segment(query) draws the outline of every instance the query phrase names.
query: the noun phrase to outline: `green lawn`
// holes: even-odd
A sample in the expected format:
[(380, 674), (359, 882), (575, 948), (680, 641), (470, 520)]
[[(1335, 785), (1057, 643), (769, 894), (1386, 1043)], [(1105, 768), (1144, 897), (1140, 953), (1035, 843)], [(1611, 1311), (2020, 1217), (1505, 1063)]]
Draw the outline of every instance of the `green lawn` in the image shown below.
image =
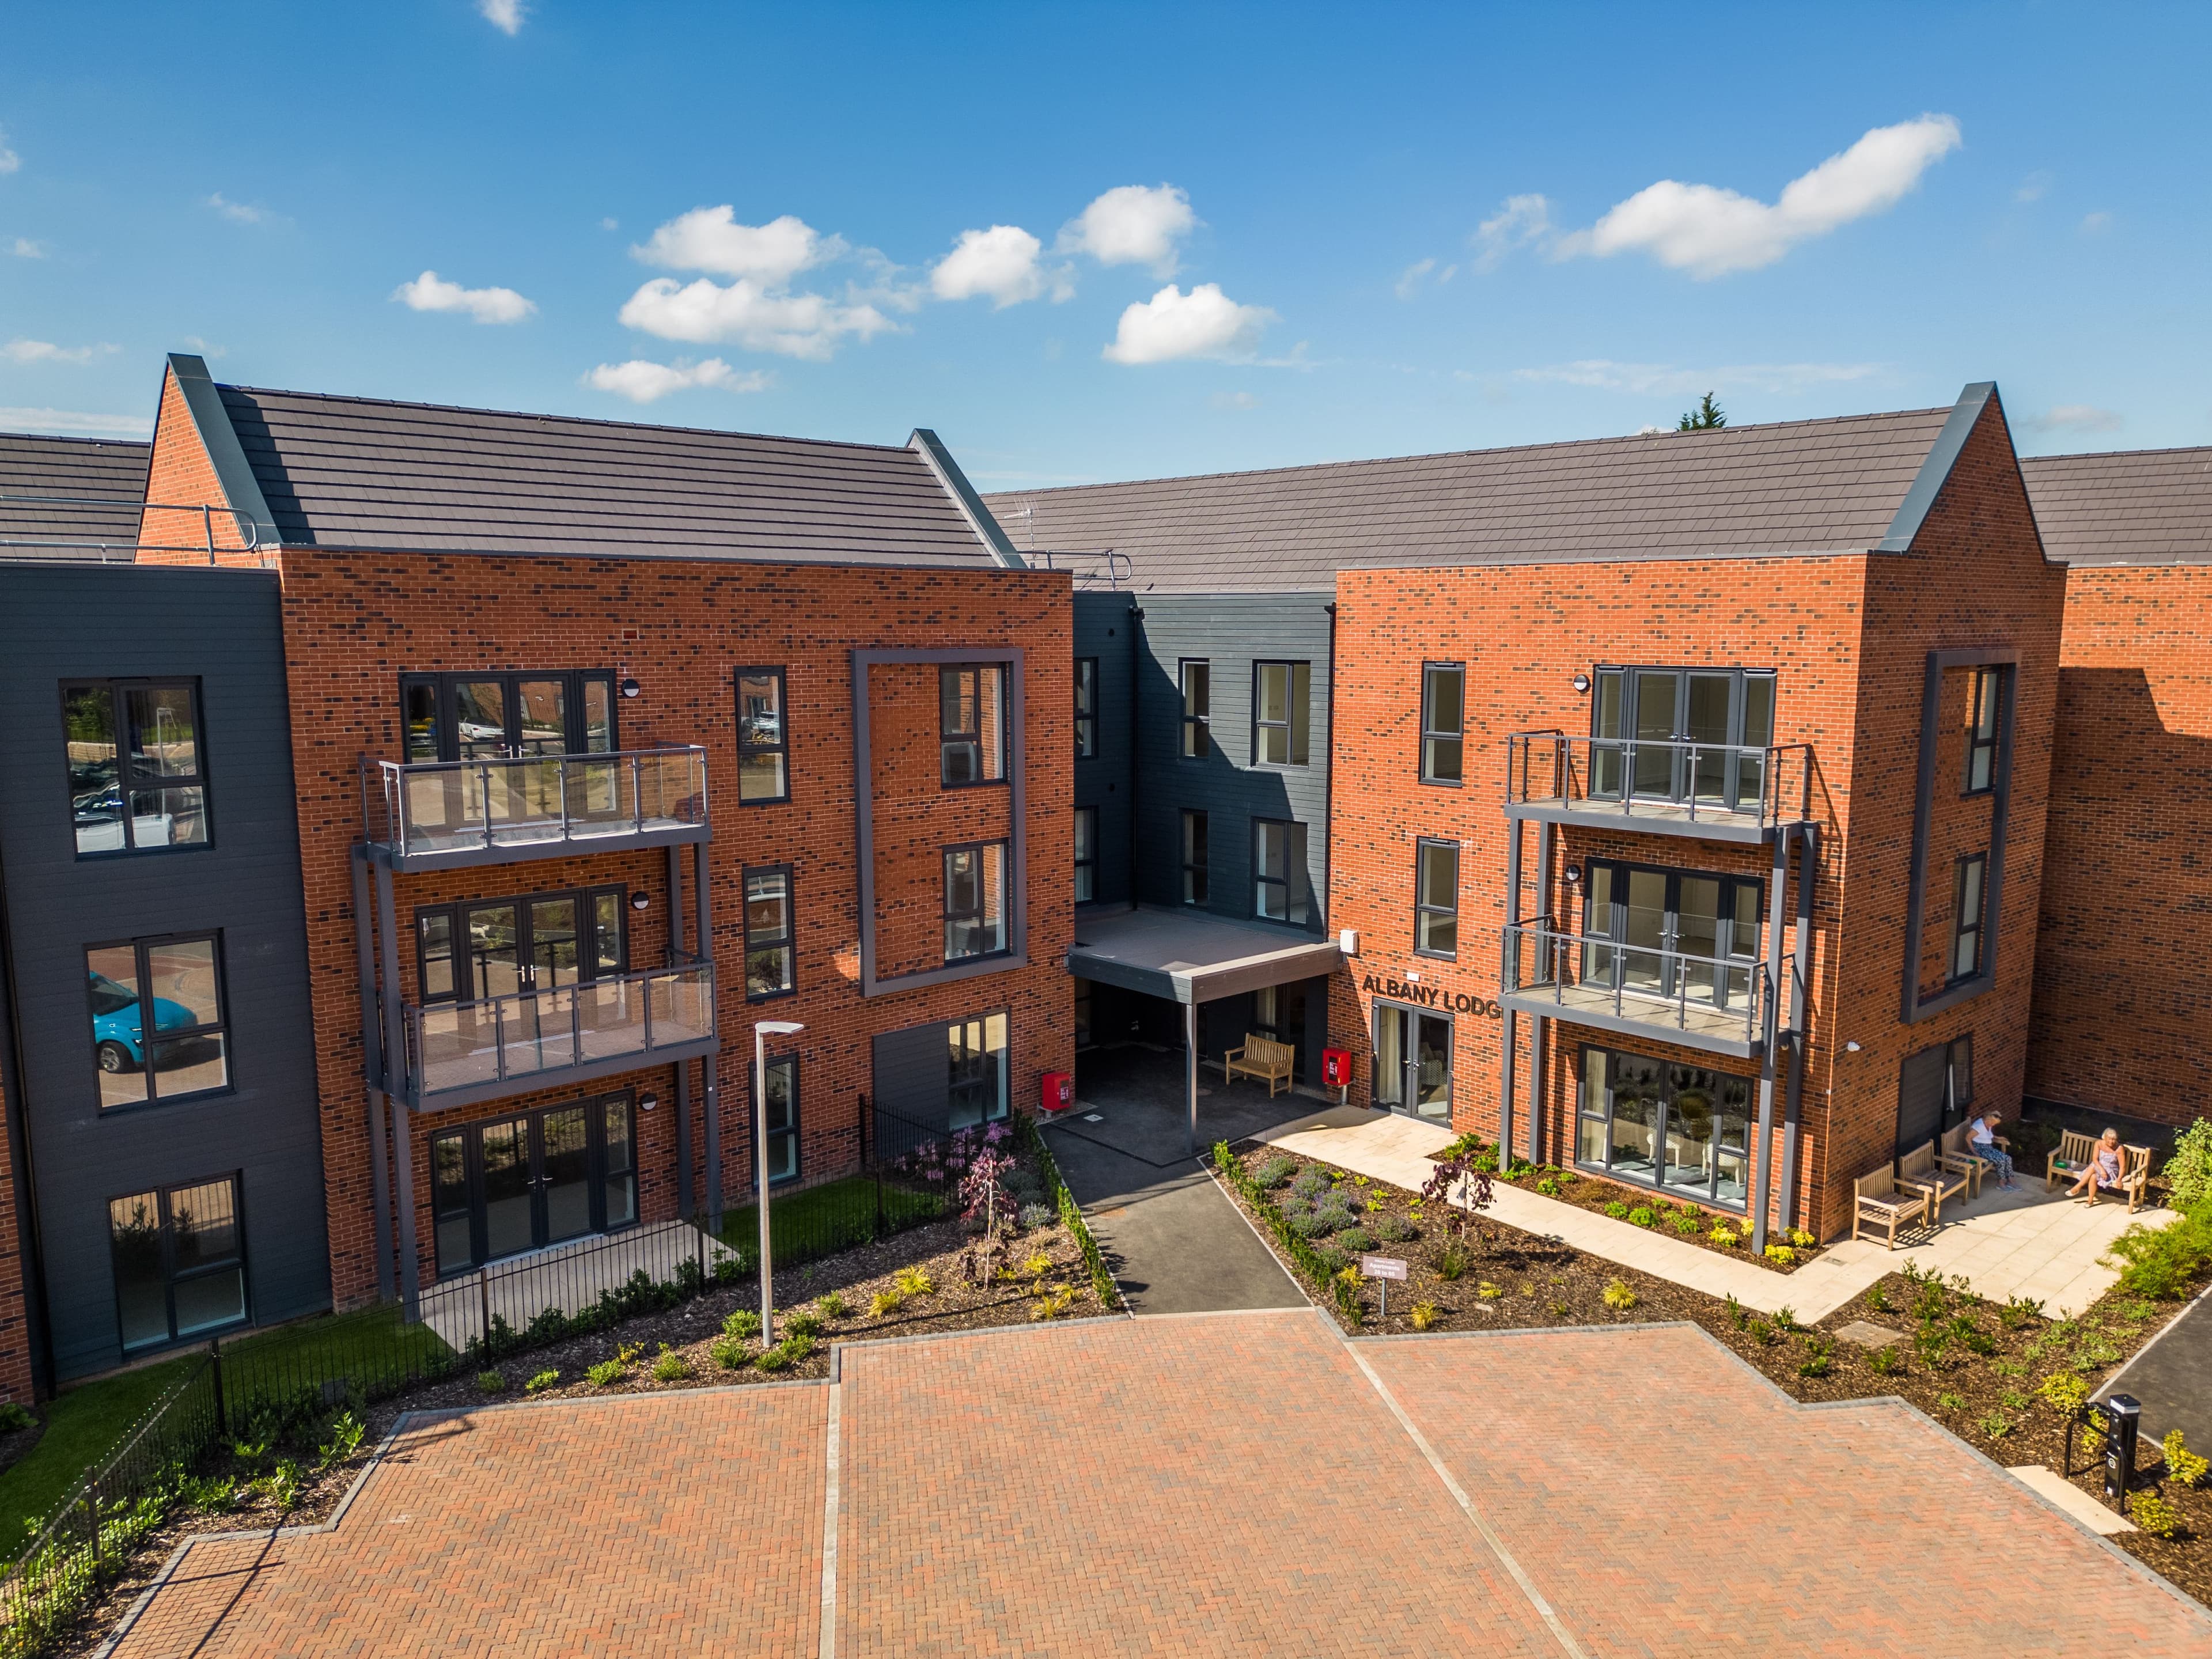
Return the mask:
[(183, 1358), (106, 1377), (72, 1388), (48, 1404), (46, 1430), (29, 1453), (0, 1475), (0, 1559), (10, 1559), (28, 1539), (25, 1522), (43, 1521), (87, 1471), (106, 1455), (157, 1396), (185, 1373), (190, 1359)]
[[(770, 1197), (772, 1245), (778, 1262), (798, 1264), (871, 1239), (875, 1215), (875, 1181), (863, 1175)], [(885, 1228), (890, 1232), (944, 1213), (945, 1203), (938, 1195), (908, 1191), (886, 1183), (882, 1194)], [(756, 1203), (724, 1211), (720, 1239), (750, 1261), (757, 1250), (758, 1207)]]

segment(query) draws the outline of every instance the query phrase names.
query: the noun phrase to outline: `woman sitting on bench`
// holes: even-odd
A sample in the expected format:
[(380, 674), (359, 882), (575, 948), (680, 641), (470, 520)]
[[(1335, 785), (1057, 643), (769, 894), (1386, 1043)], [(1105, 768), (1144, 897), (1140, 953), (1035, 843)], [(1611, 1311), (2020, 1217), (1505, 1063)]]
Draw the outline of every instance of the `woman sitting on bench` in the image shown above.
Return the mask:
[(2107, 1127), (2067, 1196), (2082, 1195), (2083, 1203), (2094, 1205), (2100, 1189), (2122, 1193), (2121, 1177), (2124, 1162), (2117, 1129)]
[(1996, 1113), (1984, 1113), (1972, 1119), (1968, 1127), (1966, 1139), (1969, 1152), (1996, 1171), (2000, 1188), (2011, 1189), (2017, 1185), (2014, 1178), (2014, 1164), (2008, 1150), (2009, 1143), (1996, 1134), (1994, 1131), (2002, 1120)]

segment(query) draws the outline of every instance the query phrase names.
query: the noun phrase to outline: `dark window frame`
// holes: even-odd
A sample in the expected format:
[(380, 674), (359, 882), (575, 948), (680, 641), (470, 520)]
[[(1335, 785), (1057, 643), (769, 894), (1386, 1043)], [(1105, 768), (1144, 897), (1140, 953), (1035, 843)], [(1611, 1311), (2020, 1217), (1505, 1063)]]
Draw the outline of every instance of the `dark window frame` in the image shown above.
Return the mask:
[[(764, 865), (747, 865), (741, 869), (740, 898), (745, 999), (750, 1004), (769, 1002), (797, 994), (796, 966), (796, 915), (795, 867), (788, 862)], [(752, 924), (750, 886), (756, 878), (781, 877), (785, 928), (781, 937), (757, 933)], [(757, 951), (780, 950), (783, 952), (786, 985), (775, 990), (756, 991), (753, 988), (752, 958)]]
[[(1990, 665), (1975, 667), (1971, 672), (1966, 750), (1961, 792), (1962, 798), (1991, 795), (1996, 789), (1996, 755), (2004, 698), (2008, 691), (2010, 674), (2003, 665)], [(1976, 782), (1978, 762), (1984, 773), (1980, 782)]]
[[(1098, 834), (1099, 808), (1095, 805), (1074, 807), (1073, 818), (1078, 832), (1073, 835), (1073, 882), (1074, 902), (1079, 904), (1097, 902), (1098, 899)], [(1090, 894), (1086, 896), (1083, 891), (1083, 876), (1087, 870), (1090, 877)], [(1085, 838), (1080, 832), (1080, 826), (1088, 823), (1088, 856), (1085, 857)]]
[[(1250, 848), (1252, 884), (1252, 917), (1288, 927), (1310, 928), (1315, 904), (1304, 856), (1307, 848), (1306, 825), (1303, 821), (1255, 816), (1251, 821)], [(1285, 835), (1284, 877), (1272, 878), (1262, 874), (1261, 835), (1267, 827), (1300, 832), (1295, 836)], [(1261, 904), (1262, 889), (1282, 887), (1284, 915), (1270, 915)], [(1293, 899), (1302, 878), (1304, 882), (1305, 918), (1291, 915)], [(1292, 841), (1296, 840), (1297, 857), (1293, 864)]]
[[(1011, 1070), (1012, 1033), (1010, 1012), (1002, 1006), (955, 1018), (947, 1022), (948, 1060), (947, 1122), (960, 1128), (957, 1103), (979, 1092), (987, 1082), (995, 1085), (992, 1103), (977, 1115), (976, 1125), (1007, 1121), (1013, 1110)], [(992, 1021), (1000, 1022), (1001, 1043), (996, 1051), (988, 1047)], [(966, 1045), (971, 1030), (977, 1034), (978, 1046), (971, 1048)], [(985, 1066), (991, 1066), (992, 1074), (988, 1079), (981, 1074)], [(962, 1075), (963, 1064), (975, 1075)]]
[[(1752, 1150), (1758, 1139), (1757, 1079), (1718, 1065), (1721, 1056), (1705, 1056), (1706, 1063), (1668, 1060), (1602, 1042), (1587, 1042), (1577, 1044), (1571, 1084), (1574, 1097), (1568, 1149), (1575, 1169), (1590, 1171), (1622, 1184), (1680, 1200), (1685, 1198), (1728, 1212), (1748, 1214)], [(1671, 1110), (1677, 1098), (1676, 1070), (1706, 1071), (1744, 1089), (1744, 1139), (1742, 1146), (1730, 1146), (1720, 1139), (1716, 1115), (1712, 1178), (1703, 1189), (1644, 1177), (1617, 1170), (1612, 1162), (1611, 1132), (1615, 1103), (1615, 1058), (1642, 1061), (1660, 1067), (1662, 1110)], [(1606, 1059), (1606, 1102), (1603, 1115), (1591, 1111), (1587, 1091), (1588, 1057), (1595, 1053)], [(1743, 1174), (1747, 1197), (1731, 1200), (1719, 1194), (1720, 1152), (1731, 1153)], [(1601, 1163), (1582, 1158), (1581, 1130), (1583, 1122), (1602, 1122), (1606, 1127), (1606, 1158)], [(1665, 1127), (1663, 1118), (1653, 1126), (1656, 1142)]]
[[(238, 1091), (236, 1052), (233, 1042), (222, 929), (186, 931), (88, 943), (82, 947), (87, 965), (88, 1033), (91, 1036), (96, 1115), (102, 1116), (233, 1095)], [(146, 1093), (143, 1099), (100, 1105), (97, 1096), (100, 1043), (94, 1024), (99, 1017), (90, 1003), (91, 955), (94, 951), (128, 949), (134, 951), (134, 973), (138, 987), (140, 1068), (146, 1079)], [(214, 984), (218, 1018), (216, 1022), (161, 1030), (150, 1006), (156, 999), (149, 952), (157, 946), (203, 943), (211, 944)], [(175, 1094), (162, 1094), (155, 1079), (154, 1056), (156, 1043), (211, 1037), (221, 1039), (226, 1081), (216, 1087), (195, 1089)]]
[[(1684, 775), (1688, 759), (1686, 750), (1669, 748), (1669, 785), (1662, 794), (1643, 788), (1639, 770), (1622, 764), (1637, 743), (1663, 740), (1640, 738), (1636, 732), (1638, 676), (1671, 676), (1676, 684), (1669, 732), (1679, 735), (1687, 728), (1692, 678), (1727, 677), (1730, 680), (1727, 738), (1714, 748), (1763, 750), (1771, 761), (1778, 728), (1779, 675), (1778, 668), (1615, 661), (1601, 661), (1593, 667), (1589, 727), (1591, 750), (1589, 793), (1594, 799), (1619, 799), (1624, 791), (1631, 799), (1682, 802), (1697, 794), (1697, 781)], [(1772, 782), (1768, 764), (1737, 754), (1726, 762), (1721, 792), (1730, 810), (1744, 811), (1747, 799), (1755, 805), (1764, 801)], [(1766, 736), (1763, 744), (1745, 741), (1753, 682), (1765, 685)], [(1609, 733), (1600, 730), (1607, 680), (1616, 680), (1616, 708), (1620, 731)], [(1620, 775), (1612, 785), (1604, 781), (1607, 762)], [(1693, 740), (1674, 734), (1664, 742), (1687, 744)]]
[[(1748, 984), (1755, 985), (1761, 975), (1767, 941), (1766, 886), (1762, 877), (1610, 857), (1589, 857), (1582, 865), (1580, 935), (1586, 939), (1599, 939), (1590, 922), (1589, 911), (1596, 902), (1595, 872), (1604, 867), (1623, 884), (1631, 872), (1660, 875), (1666, 878), (1664, 937), (1678, 943), (1659, 948), (1674, 955), (1697, 954), (1680, 951), (1681, 883), (1690, 878), (1717, 881), (1735, 903), (1740, 888), (1751, 888), (1753, 951), (1741, 957), (1732, 954), (1734, 929), (1742, 925), (1735, 908), (1727, 920), (1731, 950), (1714, 952), (1733, 969), (1741, 968)], [(1619, 892), (1613, 892), (1607, 901), (1615, 913), (1613, 931), (1604, 937), (1613, 950), (1616, 973), (1625, 969), (1627, 951), (1653, 948), (1631, 945), (1620, 924), (1627, 902)], [(1714, 1006), (1734, 1006), (1733, 995), (1723, 989)], [(1584, 951), (1608, 949), (1608, 945), (1583, 946)]]
[(1077, 658), (1074, 664), (1073, 697), (1074, 757), (1079, 760), (1095, 759), (1097, 752), (1098, 672), (1100, 659), (1095, 656)]
[[(1178, 753), (1182, 759), (1202, 762), (1212, 758), (1214, 751), (1211, 733), (1211, 658), (1178, 658), (1178, 679), (1180, 733)], [(1193, 713), (1191, 669), (1198, 669), (1204, 678), (1203, 709)]]
[[(1307, 769), (1310, 764), (1311, 665), (1308, 659), (1258, 659), (1252, 663), (1250, 750), (1251, 764), (1255, 769), (1282, 770)], [(1269, 669), (1282, 670), (1285, 685), (1285, 710), (1282, 720), (1273, 720), (1262, 718), (1264, 676)], [(1281, 731), (1286, 760), (1267, 759), (1263, 753), (1263, 732)]]
[[(948, 790), (1006, 787), (1010, 782), (1008, 725), (1012, 720), (1009, 666), (1005, 661), (985, 659), (938, 664), (940, 787)], [(970, 673), (976, 677), (974, 706), (975, 723), (972, 732), (945, 726), (945, 686), (949, 677)], [(987, 753), (983, 732), (984, 685), (987, 676), (996, 686), (999, 723), (994, 755)], [(972, 750), (976, 775), (961, 779), (950, 775), (951, 758), (956, 750)], [(995, 765), (996, 775), (988, 775), (987, 762)]]
[[(458, 672), (409, 671), (399, 674), (400, 743), (403, 759), (410, 764), (461, 763), (454, 690), (461, 684), (499, 681), (512, 688), (524, 684), (558, 680), (563, 683), (563, 756), (620, 752), (620, 678), (616, 669), (571, 667), (539, 671), (502, 669)], [(434, 756), (416, 756), (413, 734), (408, 727), (408, 691), (417, 687), (429, 687), (435, 703), (433, 734), (437, 751)], [(585, 686), (595, 681), (607, 688), (607, 749), (590, 750)]]
[[(766, 1131), (769, 1153), (770, 1189), (799, 1182), (804, 1172), (803, 1141), (801, 1134), (801, 1070), (799, 1052), (793, 1049), (781, 1053), (770, 1052), (766, 1058), (766, 1072), (787, 1071), (788, 1075), (788, 1121), (781, 1127), (769, 1127)], [(788, 1146), (790, 1167), (786, 1173), (774, 1174), (779, 1142)], [(762, 1110), (766, 1111), (767, 1097), (764, 1086), (762, 1091)]]
[[(1193, 908), (1206, 908), (1209, 897), (1210, 841), (1209, 813), (1206, 809), (1182, 808), (1180, 821), (1180, 848), (1182, 873), (1182, 904)], [(1191, 832), (1194, 825), (1198, 830), (1195, 860), (1193, 855), (1194, 838)]]
[[(1458, 899), (1463, 848), (1458, 841), (1438, 837), (1419, 837), (1415, 848), (1413, 952), (1417, 955), (1440, 960), (1457, 960)], [(1426, 854), (1431, 848), (1449, 850), (1452, 857), (1451, 902), (1447, 906), (1436, 904), (1425, 898), (1422, 887)], [(1424, 945), (1424, 921), (1431, 915), (1449, 916), (1453, 929), (1454, 946), (1447, 951)]]
[[(111, 1283), (116, 1314), (118, 1349), (127, 1355), (138, 1356), (206, 1340), (210, 1333), (247, 1326), (252, 1322), (252, 1284), (247, 1261), (243, 1170), (234, 1168), (112, 1194), (102, 1203), (108, 1216)], [(113, 1267), (113, 1204), (141, 1196), (150, 1190), (155, 1195), (169, 1334), (166, 1338), (128, 1346), (123, 1341), (121, 1281)], [(179, 1275), (175, 1268), (175, 1242), (169, 1203), (173, 1194), (227, 1182), (232, 1188), (231, 1212), (236, 1248), (234, 1255), (213, 1263), (203, 1263)], [(241, 1315), (238, 1319), (178, 1334), (176, 1287), (180, 1284), (234, 1270), (240, 1275)]]
[[(468, 911), (489, 906), (513, 904), (520, 919), (527, 916), (530, 906), (540, 901), (572, 899), (578, 906), (576, 946), (579, 984), (592, 983), (607, 977), (620, 977), (630, 971), (629, 889), (623, 884), (601, 884), (586, 887), (541, 890), (519, 894), (499, 894), (419, 905), (412, 911), (416, 952), (416, 1006), (462, 1005), (491, 999), (460, 995), (463, 980), (458, 969), (459, 949)], [(452, 994), (428, 994), (428, 955), (423, 927), (425, 919), (441, 915), (447, 917), (456, 968)], [(597, 966), (597, 900), (611, 895), (617, 900), (617, 967), (604, 975)], [(507, 994), (529, 994), (534, 987)]]
[[(94, 860), (204, 851), (215, 844), (203, 682), (200, 676), (142, 676), (138, 677), (74, 677), (58, 683), (64, 728), (65, 796), (71, 805), (71, 845), (76, 860)], [(72, 692), (99, 690), (107, 693), (116, 751), (115, 766), (124, 845), (119, 848), (87, 851), (77, 847), (73, 809), (80, 791), (68, 757), (68, 708)], [(125, 692), (149, 689), (182, 689), (191, 698), (197, 771), (190, 775), (143, 776), (132, 772)], [(204, 833), (198, 841), (140, 848), (136, 842), (136, 817), (131, 809), (133, 793), (197, 788), (200, 794), (199, 811)]]
[[(1952, 923), (1944, 984), (1948, 988), (1981, 977), (1986, 939), (1989, 853), (1982, 851), (1960, 856), (1954, 862)], [(1968, 871), (1975, 871), (1973, 919), (1970, 924), (1965, 916)], [(1959, 968), (1960, 946), (1972, 936), (1972, 963), (1962, 973)]]
[[(760, 806), (789, 803), (793, 794), (791, 754), (791, 719), (787, 668), (780, 665), (742, 665), (733, 669), (732, 684), (735, 710), (738, 794), (739, 806)], [(749, 739), (744, 692), (746, 679), (771, 679), (775, 682), (777, 741), (769, 744)], [(771, 755), (779, 758), (781, 788), (778, 794), (748, 797), (744, 794), (746, 759)]]
[[(1467, 665), (1463, 660), (1438, 660), (1422, 663), (1420, 682), (1419, 781), (1423, 785), (1447, 787), (1464, 787), (1465, 759)], [(1460, 684), (1459, 726), (1449, 730), (1434, 725), (1433, 678), (1447, 674), (1457, 676)], [(1444, 740), (1459, 745), (1458, 775), (1447, 778), (1433, 769), (1432, 744)]]
[[(948, 932), (957, 923), (981, 927), (987, 912), (983, 855), (991, 848), (1001, 849), (1001, 872), (1009, 885), (1012, 880), (1012, 847), (1009, 840), (1002, 837), (945, 844), (941, 849), (943, 873), (941, 925)], [(977, 855), (975, 882), (976, 909), (956, 911), (952, 908), (954, 877), (951, 864), (956, 854), (972, 852)], [(948, 950), (943, 959), (947, 964), (983, 961), (1010, 954), (1009, 894), (1002, 894), (999, 928), (1001, 940), (995, 949), (953, 955)]]
[[(475, 1121), (437, 1127), (423, 1138), (429, 1170), (428, 1194), (434, 1277), (442, 1281), (525, 1255), (542, 1247), (534, 1244), (495, 1258), (489, 1255), (482, 1157), (482, 1130), (520, 1120), (526, 1122), (534, 1183), (543, 1155), (544, 1119), (549, 1113), (582, 1108), (586, 1115), (586, 1148), (590, 1224), (587, 1231), (562, 1243), (617, 1235), (642, 1225), (638, 1150), (639, 1109), (634, 1091), (624, 1089), (498, 1113)], [(440, 1210), (436, 1160), (438, 1144), (457, 1139), (462, 1146), (464, 1202), (459, 1209)], [(629, 1164), (625, 1170), (612, 1170), (608, 1166), (605, 1118), (609, 1109), (618, 1106), (627, 1111)], [(465, 1261), (448, 1263), (441, 1251), (441, 1224), (465, 1213), (470, 1224), (471, 1255)], [(606, 1187), (612, 1177), (628, 1181), (629, 1220), (607, 1224)]]

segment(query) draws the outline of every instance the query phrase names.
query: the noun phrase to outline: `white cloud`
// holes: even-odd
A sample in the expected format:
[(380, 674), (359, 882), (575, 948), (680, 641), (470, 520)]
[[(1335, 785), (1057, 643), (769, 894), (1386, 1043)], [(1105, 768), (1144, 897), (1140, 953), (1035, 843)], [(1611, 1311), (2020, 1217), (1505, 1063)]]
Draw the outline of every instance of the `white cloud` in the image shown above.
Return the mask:
[(1439, 270), (1437, 262), (1434, 258), (1424, 258), (1406, 268), (1394, 285), (1394, 291), (1401, 301), (1410, 301), (1415, 298), (1424, 285), (1432, 276), (1436, 286), (1441, 286), (1451, 281), (1459, 268), (1456, 264), (1443, 265)]
[(603, 217), (600, 222), (600, 228), (605, 232), (612, 232), (619, 229), (619, 220), (611, 216)]
[(2029, 417), (2024, 423), (2032, 429), (2045, 432), (2065, 431), (2087, 433), (2117, 432), (2124, 425), (2121, 414), (2087, 404), (2057, 404), (2040, 416)]
[(481, 15), (496, 28), (511, 37), (518, 34), (528, 9), (526, 0), (477, 0), (477, 9)]
[(108, 415), (45, 408), (0, 406), (0, 427), (9, 430), (48, 432), (64, 434), (143, 438), (151, 436), (154, 423), (149, 416)]
[(227, 355), (227, 347), (212, 343), (196, 335), (182, 336), (182, 343), (205, 358), (220, 359)]
[(419, 312), (465, 313), (478, 324), (506, 324), (520, 321), (536, 311), (536, 305), (510, 288), (496, 287), (471, 289), (439, 278), (434, 270), (426, 270), (416, 278), (398, 287), (391, 297)]
[(784, 215), (758, 228), (736, 222), (732, 204), (694, 209), (659, 227), (647, 244), (631, 248), (633, 257), (646, 264), (678, 270), (701, 270), (731, 277), (750, 279), (772, 289), (785, 287), (799, 271), (843, 256), (848, 250), (842, 237), (824, 237), (794, 216)]
[(2052, 180), (2052, 175), (2048, 170), (2039, 170), (2027, 176), (2014, 192), (2014, 199), (2019, 204), (2031, 204), (2040, 199), (2047, 193)]
[(2087, 214), (2081, 222), (2079, 228), (2081, 233), (2087, 234), (2095, 234), (2108, 229), (2112, 222), (2112, 215), (2108, 212), (2100, 210)]
[(1701, 279), (1771, 264), (1801, 243), (1893, 206), (1915, 186), (1926, 169), (1962, 142), (1959, 123), (1948, 115), (1929, 115), (1867, 132), (1852, 146), (1789, 183), (1774, 205), (1717, 186), (1661, 180), (1613, 206), (1589, 229), (1560, 240), (1555, 249), (1559, 258), (1583, 254), (1604, 257), (1635, 249)]
[(81, 364), (90, 362), (95, 356), (112, 354), (120, 349), (117, 345), (106, 343), (71, 348), (64, 348), (48, 342), (17, 337), (0, 347), (0, 355), (19, 363), (56, 362)]
[(1862, 380), (1879, 372), (1880, 365), (1867, 363), (1819, 363), (1747, 364), (1709, 368), (1688, 368), (1601, 359), (1590, 359), (1513, 371), (1512, 379), (1526, 382), (1560, 384), (1640, 395), (1695, 395), (1708, 390), (1788, 392), (1812, 386)]
[(12, 174), (20, 169), (21, 162), (20, 155), (6, 143), (7, 136), (5, 128), (0, 128), (0, 175)]
[(14, 239), (9, 251), (13, 257), (27, 258), (43, 258), (46, 255), (46, 248), (44, 244), (24, 238), (18, 237)]
[(1215, 392), (1208, 400), (1214, 408), (1247, 410), (1259, 407), (1260, 399), (1251, 392), (1240, 391), (1233, 392)]
[(1170, 184), (1158, 186), (1124, 185), (1105, 191), (1060, 232), (1057, 244), (1061, 252), (1084, 252), (1103, 264), (1139, 264), (1150, 266), (1157, 277), (1173, 276), (1177, 267), (1177, 241), (1197, 224), (1186, 191)]
[(720, 358), (708, 358), (694, 363), (682, 358), (668, 365), (635, 358), (618, 364), (599, 364), (584, 377), (586, 385), (646, 404), (678, 391), (708, 386), (734, 392), (765, 392), (772, 383), (772, 376), (763, 371), (737, 372)]
[(981, 296), (991, 298), (996, 310), (1037, 298), (1049, 290), (1055, 302), (1072, 297), (1073, 288), (1067, 270), (1048, 272), (1041, 264), (1042, 243), (1036, 236), (1016, 226), (994, 225), (987, 229), (963, 231), (953, 251), (931, 270), (930, 287), (939, 299), (956, 301)]
[(238, 223), (256, 224), (265, 222), (270, 216), (266, 209), (231, 200), (218, 191), (206, 198), (206, 204), (214, 209), (224, 217)]
[(1121, 315), (1115, 339), (1102, 353), (1107, 361), (1135, 365), (1193, 358), (1250, 359), (1261, 333), (1277, 314), (1266, 307), (1238, 304), (1227, 298), (1218, 283), (1195, 285), (1187, 295), (1174, 283), (1160, 289), (1149, 301), (1130, 304)]
[(1492, 270), (1510, 252), (1552, 235), (1548, 199), (1540, 193), (1525, 193), (1507, 197), (1496, 215), (1481, 222), (1470, 240), (1479, 250), (1474, 265), (1479, 272)]

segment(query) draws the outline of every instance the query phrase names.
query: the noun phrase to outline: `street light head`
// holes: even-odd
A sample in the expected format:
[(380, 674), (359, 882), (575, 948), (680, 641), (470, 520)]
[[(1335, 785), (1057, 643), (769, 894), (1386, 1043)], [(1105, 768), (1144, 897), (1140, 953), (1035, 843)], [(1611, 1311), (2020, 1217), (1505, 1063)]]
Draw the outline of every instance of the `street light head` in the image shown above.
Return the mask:
[(799, 1033), (805, 1029), (803, 1024), (786, 1021), (766, 1020), (755, 1022), (756, 1033), (769, 1035), (787, 1035)]

